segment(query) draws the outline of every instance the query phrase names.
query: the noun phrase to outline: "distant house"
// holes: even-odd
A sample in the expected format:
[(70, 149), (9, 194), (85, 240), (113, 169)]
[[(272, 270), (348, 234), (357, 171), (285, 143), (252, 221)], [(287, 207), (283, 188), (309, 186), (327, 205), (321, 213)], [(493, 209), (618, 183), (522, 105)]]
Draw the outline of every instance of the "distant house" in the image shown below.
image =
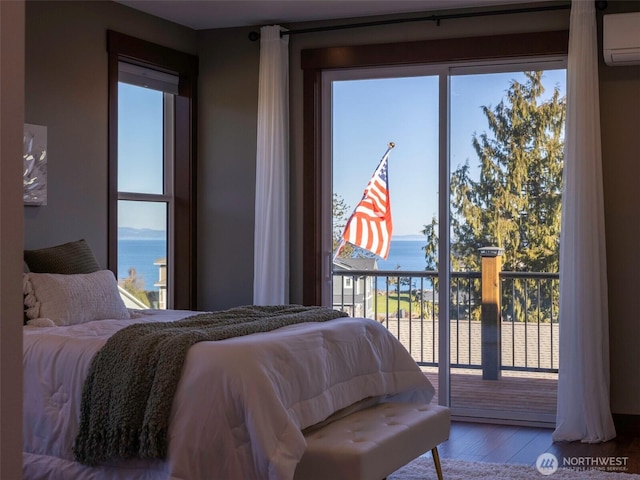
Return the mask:
[(348, 272), (367, 271), (378, 270), (376, 258), (337, 258), (334, 260), (333, 287), (333, 308), (344, 311), (355, 317), (362, 317), (373, 318), (375, 297), (374, 286), (374, 277), (355, 274), (351, 274)]
[(161, 309), (167, 309), (167, 298), (166, 300), (167, 292), (167, 263), (166, 258), (160, 258), (153, 263), (159, 267), (159, 277), (158, 282), (154, 283), (154, 287), (158, 287), (158, 304), (156, 308)]

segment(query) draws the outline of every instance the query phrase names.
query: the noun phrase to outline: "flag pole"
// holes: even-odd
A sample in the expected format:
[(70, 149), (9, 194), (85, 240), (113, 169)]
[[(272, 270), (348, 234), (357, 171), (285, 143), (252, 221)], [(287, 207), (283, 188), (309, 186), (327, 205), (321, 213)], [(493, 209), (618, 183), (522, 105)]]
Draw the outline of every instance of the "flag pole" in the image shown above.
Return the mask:
[[(349, 222), (348, 221), (345, 225), (345, 230), (343, 230), (343, 234), (341, 236), (341, 241), (337, 248), (336, 249), (333, 255), (332, 263), (335, 262), (336, 258), (337, 258), (339, 253), (344, 246), (346, 242), (344, 238), (344, 232), (346, 229)], [(395, 146), (395, 143), (391, 141), (391, 142), (388, 143), (388, 147), (383, 156), (382, 157), (383, 160)], [(354, 207), (354, 211), (355, 213), (355, 209)]]

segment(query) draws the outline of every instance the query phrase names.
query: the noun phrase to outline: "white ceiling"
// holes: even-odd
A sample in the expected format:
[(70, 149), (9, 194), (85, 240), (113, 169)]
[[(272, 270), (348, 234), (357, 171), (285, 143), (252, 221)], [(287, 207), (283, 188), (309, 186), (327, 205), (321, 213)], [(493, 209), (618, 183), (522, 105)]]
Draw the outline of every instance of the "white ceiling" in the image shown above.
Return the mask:
[(281, 24), (309, 21), (428, 11), (522, 3), (541, 0), (115, 0), (122, 4), (197, 30), (205, 29), (260, 25)]

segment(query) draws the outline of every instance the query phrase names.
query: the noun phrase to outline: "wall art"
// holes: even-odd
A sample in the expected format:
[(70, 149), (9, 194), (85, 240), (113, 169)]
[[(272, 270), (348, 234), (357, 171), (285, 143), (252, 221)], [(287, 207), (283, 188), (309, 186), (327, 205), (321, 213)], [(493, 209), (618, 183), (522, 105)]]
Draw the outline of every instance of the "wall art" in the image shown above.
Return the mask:
[(23, 149), (23, 200), (25, 205), (29, 205), (42, 206), (47, 204), (47, 127), (45, 126), (30, 124), (24, 124)]

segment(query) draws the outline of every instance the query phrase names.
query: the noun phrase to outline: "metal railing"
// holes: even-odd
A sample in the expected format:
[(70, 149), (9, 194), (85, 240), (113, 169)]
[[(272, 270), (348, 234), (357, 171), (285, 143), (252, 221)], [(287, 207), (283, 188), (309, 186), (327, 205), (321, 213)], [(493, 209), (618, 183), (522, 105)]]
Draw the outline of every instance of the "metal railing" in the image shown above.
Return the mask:
[[(439, 306), (438, 275), (437, 271), (416, 271), (350, 270), (334, 272), (333, 306), (354, 315), (373, 318), (382, 323), (401, 341), (419, 365), (438, 366), (438, 310)], [(496, 356), (500, 370), (558, 373), (558, 306), (559, 274), (531, 272), (500, 272), (499, 288), (500, 308), (499, 337), (501, 341)], [(482, 350), (492, 348), (483, 343), (482, 272), (452, 272), (450, 290), (450, 350), (451, 368), (483, 369)]]

